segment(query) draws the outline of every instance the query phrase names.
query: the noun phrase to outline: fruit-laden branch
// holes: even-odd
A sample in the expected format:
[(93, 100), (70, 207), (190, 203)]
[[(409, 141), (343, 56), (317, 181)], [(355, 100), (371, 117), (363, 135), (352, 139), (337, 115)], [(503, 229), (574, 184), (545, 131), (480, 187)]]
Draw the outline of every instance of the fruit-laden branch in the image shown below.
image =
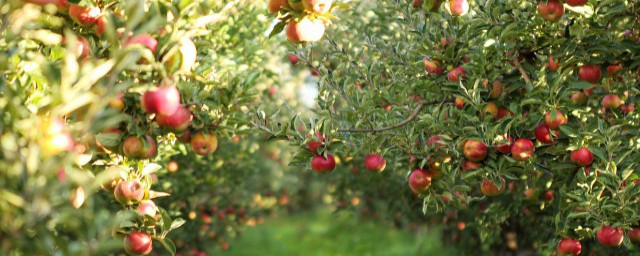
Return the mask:
[(407, 124), (416, 118), (424, 106), (428, 105), (449, 103), (453, 102), (450, 99), (445, 101), (421, 101), (417, 107), (413, 111), (409, 117), (400, 122), (393, 125), (388, 126), (379, 128), (365, 129), (358, 129), (354, 128), (344, 129), (338, 129), (338, 132), (345, 132), (354, 133), (361, 132), (365, 133), (376, 132), (380, 132), (390, 130), (401, 127)]
[(380, 89), (364, 74), (364, 72), (351, 57), (346, 51), (344, 48), (338, 46), (336, 42), (333, 40), (331, 36), (327, 34), (326, 36), (331, 45), (337, 50), (346, 56), (349, 64), (354, 68), (370, 87), (375, 88), (376, 92)]
[(511, 62), (512, 65), (517, 68), (523, 77), (527, 85), (530, 86), (532, 85), (531, 81), (529, 76), (524, 69), (520, 64), (518, 60), (516, 58), (516, 60)]

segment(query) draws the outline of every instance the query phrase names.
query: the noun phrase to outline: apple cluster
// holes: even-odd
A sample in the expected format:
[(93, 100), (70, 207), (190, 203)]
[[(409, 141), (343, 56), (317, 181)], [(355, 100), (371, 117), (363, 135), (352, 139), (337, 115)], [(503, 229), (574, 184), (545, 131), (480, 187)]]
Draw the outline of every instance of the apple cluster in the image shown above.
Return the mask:
[(331, 24), (331, 11), (339, 7), (333, 6), (333, 0), (269, 0), (268, 7), (268, 12), (279, 19), (279, 25), (276, 25), (271, 34), (274, 35), (281, 32), (284, 28), (288, 40), (292, 43), (298, 43), (315, 42), (321, 40), (325, 33), (326, 27)]

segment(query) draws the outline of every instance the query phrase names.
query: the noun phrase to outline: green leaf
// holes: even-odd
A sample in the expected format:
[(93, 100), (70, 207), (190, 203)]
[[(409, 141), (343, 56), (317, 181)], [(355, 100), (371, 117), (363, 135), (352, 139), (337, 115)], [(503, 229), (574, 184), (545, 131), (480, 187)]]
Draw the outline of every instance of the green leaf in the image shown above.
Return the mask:
[(282, 20), (274, 26), (271, 32), (268, 37), (270, 38), (282, 32), (287, 24), (285, 21), (286, 20)]
[(176, 247), (174, 243), (168, 238), (162, 238), (164, 239), (159, 239), (159, 241), (162, 245), (171, 255), (175, 255), (176, 251)]
[(185, 220), (181, 218), (177, 218), (172, 221), (169, 231), (174, 230), (180, 227), (187, 222)]

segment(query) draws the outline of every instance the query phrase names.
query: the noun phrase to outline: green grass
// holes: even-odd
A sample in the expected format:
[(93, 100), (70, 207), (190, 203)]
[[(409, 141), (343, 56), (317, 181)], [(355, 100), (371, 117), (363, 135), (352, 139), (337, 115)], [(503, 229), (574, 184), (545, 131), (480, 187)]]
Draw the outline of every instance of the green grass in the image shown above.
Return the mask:
[(214, 255), (254, 255), (267, 256), (272, 255), (293, 256), (297, 255), (314, 256), (344, 256), (348, 255), (367, 256), (375, 256), (442, 255), (454, 255), (451, 251), (445, 250), (442, 246), (436, 229), (414, 233), (402, 231), (387, 226), (366, 221), (359, 221), (358, 218), (348, 213), (339, 213), (333, 214), (321, 211), (292, 216), (285, 216), (267, 221), (263, 224), (255, 227), (246, 229), (239, 238), (231, 242), (231, 249), (223, 253), (217, 251)]

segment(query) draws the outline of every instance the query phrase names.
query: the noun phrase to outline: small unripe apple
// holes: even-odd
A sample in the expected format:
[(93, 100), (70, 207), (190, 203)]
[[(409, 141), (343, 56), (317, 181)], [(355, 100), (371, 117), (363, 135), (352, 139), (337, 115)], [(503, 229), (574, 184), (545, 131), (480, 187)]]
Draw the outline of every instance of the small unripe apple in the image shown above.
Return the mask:
[(369, 171), (378, 173), (384, 171), (384, 170), (386, 166), (386, 159), (382, 156), (378, 154), (370, 154), (365, 157), (365, 168)]
[(466, 77), (462, 74), (466, 74), (467, 72), (463, 67), (459, 66), (448, 72), (447, 77), (450, 82), (458, 82), (458, 81), (466, 79)]
[(420, 193), (424, 192), (430, 187), (431, 183), (431, 177), (427, 171), (422, 169), (416, 169), (410, 174), (409, 179), (409, 185), (412, 191), (416, 193)]
[(571, 152), (570, 157), (572, 161), (573, 162), (577, 165), (582, 167), (591, 165), (594, 159), (593, 153), (588, 149), (583, 147), (580, 148)]
[(101, 12), (100, 8), (94, 7), (82, 6), (71, 4), (69, 7), (69, 15), (73, 20), (82, 25), (92, 25), (97, 21), (100, 16)]
[(568, 121), (566, 116), (559, 110), (555, 110), (555, 115), (552, 114), (552, 111), (548, 111), (545, 116), (545, 125), (551, 129), (556, 129), (561, 125), (567, 124)]
[(476, 140), (471, 139), (466, 141), (464, 145), (463, 152), (466, 158), (470, 160), (475, 162), (479, 162), (485, 159), (488, 153), (488, 151), (487, 147), (483, 142)]
[(545, 5), (544, 1), (538, 1), (538, 12), (542, 18), (546, 21), (554, 22), (560, 20), (560, 18), (564, 15), (565, 9), (562, 3), (558, 0), (548, 0)]
[(177, 111), (180, 106), (180, 93), (178, 89), (174, 86), (166, 86), (162, 87), (159, 87), (155, 90), (145, 92), (141, 97), (142, 105), (146, 112), (150, 114), (158, 114), (167, 116), (171, 116)]
[(535, 188), (527, 188), (523, 193), (525, 199), (532, 201), (536, 200), (538, 197), (538, 190)]
[(559, 243), (557, 247), (558, 255), (561, 256), (568, 256), (570, 255), (575, 256), (580, 254), (582, 248), (581, 244), (578, 240), (570, 238), (563, 238)]
[(588, 99), (588, 97), (585, 93), (581, 92), (574, 92), (570, 97), (570, 98), (573, 103), (581, 105), (587, 103)]
[(108, 105), (110, 108), (121, 111), (126, 107), (125, 103), (123, 100), (124, 93), (120, 93), (116, 95), (116, 96), (109, 100)]
[(624, 235), (622, 228), (620, 227), (613, 228), (613, 227), (605, 225), (601, 225), (603, 226), (598, 230), (596, 235), (597, 239), (603, 246), (608, 247), (616, 247), (621, 245), (623, 241)]
[(172, 115), (167, 116), (159, 114), (156, 117), (156, 122), (162, 127), (170, 129), (174, 131), (179, 132), (183, 131), (188, 128), (191, 123), (193, 116), (190, 110), (184, 106), (180, 106), (176, 112)]
[(498, 117), (499, 111), (499, 107), (493, 102), (492, 102), (487, 103), (487, 104), (483, 110), (483, 114), (487, 114), (491, 116), (495, 119), (499, 118)]
[(587, 0), (565, 0), (566, 3), (571, 6), (579, 6), (583, 5), (589, 1)]
[[(549, 69), (553, 72), (557, 71), (559, 68), (559, 63), (558, 63), (553, 59), (553, 55), (550, 55), (548, 61), (548, 65)], [(560, 61), (560, 58), (558, 58), (558, 61)]]
[(198, 132), (191, 137), (190, 143), (194, 152), (200, 155), (205, 155), (213, 153), (217, 150), (218, 142), (217, 137), (213, 134), (209, 134)]
[(269, 0), (268, 5), (268, 12), (270, 13), (274, 13), (279, 12), (283, 7), (287, 7), (289, 6), (287, 0)]
[(512, 155), (513, 158), (519, 161), (524, 161), (530, 158), (533, 154), (535, 150), (535, 148), (531, 140), (523, 138), (521, 138), (516, 140), (513, 144), (511, 149)]
[(453, 16), (461, 16), (466, 14), (469, 10), (469, 4), (467, 0), (449, 0), (449, 1), (445, 6), (445, 11), (449, 14)]
[(330, 154), (327, 154), (327, 158), (325, 160), (325, 157), (321, 155), (317, 155), (312, 158), (311, 162), (311, 166), (313, 170), (317, 173), (321, 174), (330, 172), (334, 170), (336, 165), (336, 162), (334, 156)]
[(497, 149), (496, 150), (504, 154), (508, 154), (511, 153), (511, 147), (514, 142), (514, 138), (508, 135), (501, 135), (497, 137), (499, 145), (498, 143), (495, 147)]
[(332, 5), (332, 0), (302, 0), (302, 2), (303, 6), (306, 11), (318, 14), (323, 14), (328, 13)]
[(292, 43), (313, 42), (318, 41), (322, 38), (325, 32), (325, 26), (323, 22), (319, 19), (312, 20), (306, 17), (301, 20), (297, 22), (293, 19), (288, 22), (286, 29), (286, 35), (289, 41)]
[(622, 103), (621, 104), (621, 100), (619, 96), (614, 94), (609, 94), (604, 96), (601, 102), (602, 107), (610, 109), (616, 109), (620, 107)]
[(119, 183), (116, 187), (114, 191), (114, 196), (118, 202), (125, 205), (129, 205), (136, 204), (143, 200), (145, 194), (145, 190), (143, 186), (136, 180), (127, 180)]
[(127, 253), (133, 255), (146, 255), (150, 253), (153, 249), (152, 242), (152, 238), (148, 234), (141, 232), (134, 231), (127, 235), (124, 239), (124, 248)]
[(601, 78), (601, 70), (599, 66), (591, 64), (587, 64), (580, 67), (578, 72), (578, 76), (580, 80), (589, 82), (594, 84), (599, 82)]
[(493, 181), (486, 178), (484, 178), (483, 182), (481, 185), (481, 191), (484, 195), (489, 196), (496, 196), (500, 195), (504, 191), (506, 182), (505, 181), (503, 177), (499, 177), (500, 187)]
[(168, 162), (166, 167), (169, 172), (176, 172), (178, 170), (179, 166), (177, 162), (175, 161), (171, 161), (169, 162)]
[(143, 215), (147, 215), (152, 217), (156, 216), (158, 209), (156, 205), (153, 201), (149, 200), (142, 200), (136, 209), (139, 213)]
[(542, 143), (547, 144), (551, 143), (555, 143), (555, 139), (556, 138), (552, 137), (551, 132), (553, 131), (556, 137), (559, 136), (560, 132), (556, 130), (552, 130), (547, 127), (545, 124), (541, 123), (535, 128), (534, 132), (537, 140)]

